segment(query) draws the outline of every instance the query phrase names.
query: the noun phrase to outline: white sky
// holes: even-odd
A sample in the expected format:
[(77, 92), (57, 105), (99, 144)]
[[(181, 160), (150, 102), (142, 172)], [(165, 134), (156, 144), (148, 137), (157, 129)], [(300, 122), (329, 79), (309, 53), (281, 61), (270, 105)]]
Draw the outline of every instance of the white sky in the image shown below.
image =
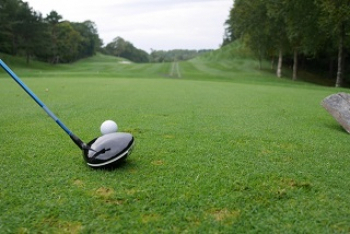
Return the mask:
[(27, 3), (36, 11), (41, 12), (44, 18), (53, 9), (64, 18), (63, 19), (75, 22), (82, 22), (86, 20), (91, 20), (96, 24), (100, 38), (103, 40), (104, 44), (111, 42), (114, 38), (118, 36), (130, 42), (136, 47), (149, 52), (151, 48), (157, 50), (186, 49), (215, 49), (219, 47), (222, 42), (224, 31), (224, 22), (228, 18), (229, 12), (233, 4), (233, 0), (99, 0), (95, 1), (79, 0), (22, 0)]

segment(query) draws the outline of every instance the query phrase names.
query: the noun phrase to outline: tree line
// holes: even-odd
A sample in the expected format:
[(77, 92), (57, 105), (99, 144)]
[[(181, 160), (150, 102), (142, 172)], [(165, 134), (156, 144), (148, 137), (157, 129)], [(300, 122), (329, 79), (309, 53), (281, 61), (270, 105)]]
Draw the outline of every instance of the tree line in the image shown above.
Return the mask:
[(179, 61), (188, 60), (205, 53), (212, 51), (213, 50), (193, 50), (179, 49), (164, 51), (166, 50), (156, 50), (152, 49), (150, 54), (142, 50), (137, 48), (130, 42), (126, 40), (121, 37), (116, 37), (113, 41), (109, 43), (103, 48), (102, 53), (118, 57), (122, 57), (130, 60), (134, 62), (150, 62), (154, 63), (163, 62), (173, 62), (174, 60)]
[(214, 51), (210, 49), (193, 50), (179, 49), (164, 51), (166, 50), (155, 50), (151, 49), (150, 58), (150, 62), (173, 62), (174, 60), (179, 61), (188, 60), (209, 52)]
[(0, 0), (0, 52), (14, 55), (25, 56), (28, 62), (32, 59), (53, 63), (64, 63), (76, 61), (76, 60), (94, 55), (97, 50), (101, 47), (102, 41), (98, 35), (96, 26), (92, 21), (76, 22), (62, 21), (62, 16), (55, 11), (52, 11), (45, 17), (40, 13), (31, 8), (28, 3), (20, 0)]
[(82, 22), (71, 22), (67, 20), (62, 20), (63, 17), (55, 11), (52, 11), (44, 17), (41, 13), (34, 10), (28, 3), (21, 0), (0, 0), (0, 53), (4, 53), (16, 56), (25, 56), (28, 64), (31, 59), (33, 59), (54, 64), (61, 63), (70, 63), (80, 59), (92, 56), (99, 52), (113, 56), (126, 58), (134, 62), (167, 62), (175, 60), (185, 60), (190, 59), (206, 51), (177, 50), (167, 51), (162, 51), (152, 50), (151, 54), (137, 48), (130, 42), (120, 37), (116, 37), (114, 40), (103, 47), (103, 42), (99, 37), (98, 31), (95, 23), (89, 20)]
[(252, 50), (260, 62), (260, 67), (262, 59), (271, 59), (272, 65), (277, 59), (276, 74), (280, 78), (282, 74), (282, 66), (285, 60), (291, 63), (293, 70), (293, 80), (297, 79), (298, 70), (300, 65), (305, 69), (311, 69), (323, 72), (328, 72), (329, 76), (336, 77), (335, 87), (339, 87), (345, 85), (345, 71), (349, 71), (345, 64), (345, 59), (349, 58), (350, 38), (350, 0), (305, 0), (301, 1), (279, 0), (235, 0), (231, 9), (229, 17), (226, 23), (226, 33), (223, 44), (229, 43), (237, 39), (243, 40), (246, 45)]
[(139, 62), (137, 63), (145, 62), (149, 62), (149, 57), (148, 53), (142, 50), (137, 48), (130, 42), (120, 37), (116, 37), (113, 41), (109, 43), (103, 48), (102, 52), (105, 54), (114, 56), (118, 57), (122, 57), (134, 62)]

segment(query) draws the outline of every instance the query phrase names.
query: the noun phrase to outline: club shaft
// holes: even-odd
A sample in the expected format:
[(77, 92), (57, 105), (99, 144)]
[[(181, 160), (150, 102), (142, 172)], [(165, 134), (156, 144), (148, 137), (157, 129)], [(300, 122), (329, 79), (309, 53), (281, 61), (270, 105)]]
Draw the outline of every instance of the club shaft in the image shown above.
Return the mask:
[(21, 80), (1, 59), (0, 58), (0, 64), (1, 66), (22, 88), (38, 105), (44, 109), (44, 111), (58, 124), (70, 137), (73, 133), (56, 117), (56, 116), (53, 112), (49, 110), (49, 108), (37, 97)]

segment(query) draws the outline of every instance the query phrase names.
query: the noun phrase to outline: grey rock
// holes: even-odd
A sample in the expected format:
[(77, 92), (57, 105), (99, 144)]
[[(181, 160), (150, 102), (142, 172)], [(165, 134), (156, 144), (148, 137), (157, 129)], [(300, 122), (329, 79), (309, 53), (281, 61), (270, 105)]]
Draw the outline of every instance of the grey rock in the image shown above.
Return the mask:
[(330, 95), (323, 100), (321, 104), (337, 121), (349, 134), (350, 132), (350, 94), (342, 92), (339, 93)]

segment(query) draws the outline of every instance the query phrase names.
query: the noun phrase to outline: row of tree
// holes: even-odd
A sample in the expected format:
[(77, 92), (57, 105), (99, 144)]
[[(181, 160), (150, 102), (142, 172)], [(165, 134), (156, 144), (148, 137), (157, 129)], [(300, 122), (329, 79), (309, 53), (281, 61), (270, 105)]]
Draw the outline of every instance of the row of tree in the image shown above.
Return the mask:
[(103, 49), (103, 53), (114, 56), (126, 58), (134, 62), (151, 62), (155, 63), (160, 62), (173, 62), (174, 60), (178, 61), (187, 60), (194, 58), (202, 54), (212, 51), (213, 50), (191, 50), (179, 49), (164, 51), (166, 50), (155, 50), (151, 49), (151, 53), (149, 54), (146, 52), (133, 46), (133, 44), (120, 37), (116, 37), (112, 42), (107, 44)]
[(226, 22), (226, 37), (224, 40), (224, 44), (239, 38), (246, 43), (260, 60), (270, 58), (273, 62), (275, 57), (278, 57), (278, 63), (276, 71), (278, 77), (281, 77), (282, 66), (284, 55), (287, 60), (291, 60), (293, 65), (293, 80), (297, 80), (298, 65), (301, 59), (304, 66), (323, 68), (324, 66), (329, 67), (329, 73), (334, 75), (333, 68), (333, 64), (337, 64), (336, 81), (336, 87), (342, 86), (344, 82), (345, 60), (350, 54), (348, 50), (350, 47), (350, 0), (305, 0), (301, 1), (279, 0), (235, 0), (228, 19)]
[(135, 47), (132, 43), (127, 41), (120, 37), (117, 37), (103, 48), (103, 43), (98, 34), (96, 25), (91, 21), (86, 21), (81, 23), (62, 20), (62, 16), (55, 11), (52, 11), (45, 17), (39, 12), (30, 7), (28, 3), (21, 0), (0, 0), (0, 52), (14, 55), (25, 56), (28, 64), (31, 58), (32, 59), (53, 63), (68, 63), (76, 61), (82, 58), (93, 56), (98, 51), (109, 55), (126, 58), (134, 62), (167, 62), (175, 60), (183, 60), (190, 59), (206, 51), (173, 50), (171, 51), (160, 51), (152, 50), (151, 54)]
[(28, 63), (31, 58), (52, 63), (67, 62), (71, 62), (86, 57), (94, 55), (97, 50), (101, 47), (102, 43), (97, 32), (96, 25), (90, 21), (86, 21), (81, 23), (77, 23), (66, 21), (61, 21), (62, 17), (57, 12), (53, 11), (45, 17), (40, 13), (32, 9), (27, 3), (20, 0), (0, 0), (0, 52), (16, 55), (26, 56)]
[(206, 53), (213, 51), (209, 49), (195, 50), (178, 49), (165, 51), (166, 50), (153, 50), (152, 48), (150, 55), (150, 62), (171, 62), (175, 60), (179, 61), (192, 59), (205, 53)]
[(118, 57), (122, 57), (130, 60), (134, 62), (149, 62), (149, 57), (148, 53), (142, 50), (135, 47), (131, 42), (127, 41), (120, 37), (116, 37), (113, 41), (109, 43), (104, 47), (102, 51), (106, 54)]

